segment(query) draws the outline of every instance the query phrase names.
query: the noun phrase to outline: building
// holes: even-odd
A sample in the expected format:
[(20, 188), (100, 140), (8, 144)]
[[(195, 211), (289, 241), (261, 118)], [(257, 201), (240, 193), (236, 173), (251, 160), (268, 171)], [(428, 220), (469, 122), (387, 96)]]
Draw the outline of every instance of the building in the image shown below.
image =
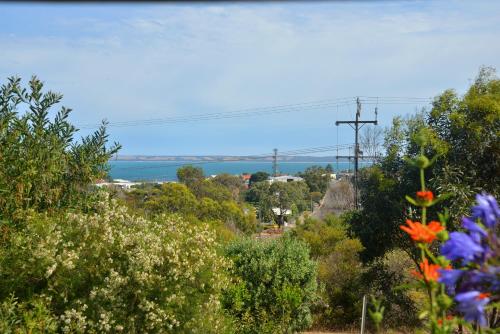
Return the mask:
[(303, 178), (295, 176), (285, 175), (281, 175), (279, 176), (271, 176), (268, 178), (268, 182), (271, 184), (275, 182), (292, 182), (303, 181)]
[(243, 173), (241, 176), (241, 178), (243, 181), (246, 188), (248, 188), (250, 183), (251, 174), (247, 173)]

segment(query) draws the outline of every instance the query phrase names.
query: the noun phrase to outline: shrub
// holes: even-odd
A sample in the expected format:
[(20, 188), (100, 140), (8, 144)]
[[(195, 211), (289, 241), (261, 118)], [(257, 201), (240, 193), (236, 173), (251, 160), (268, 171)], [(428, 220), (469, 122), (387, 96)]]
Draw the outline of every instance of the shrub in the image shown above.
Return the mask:
[(304, 223), (296, 227), (292, 233), (309, 245), (313, 258), (319, 261), (318, 279), (322, 287), (322, 294), (325, 304), (316, 311), (315, 324), (323, 327), (336, 328), (348, 326), (358, 321), (361, 308), (360, 301), (363, 294), (361, 277), (364, 271), (359, 255), (363, 248), (359, 239), (349, 239), (347, 233), (347, 228), (342, 220), (336, 216), (330, 215), (323, 220), (318, 220), (311, 218), (307, 218)]
[(51, 314), (46, 305), (51, 301), (46, 298), (39, 298), (27, 302), (19, 303), (15, 297), (9, 296), (0, 303), (0, 332), (4, 334), (25, 333), (42, 334), (40, 333), (48, 334), (57, 332), (57, 319)]
[(259, 241), (247, 239), (240, 240), (227, 247), (226, 254), (235, 263), (231, 273), (236, 279), (236, 283), (226, 290), (223, 296), (223, 304), (229, 314), (236, 318), (236, 333), (287, 333), (299, 331), (309, 327), (312, 321), (310, 308), (316, 300), (316, 263), (309, 258), (309, 252), (305, 244), (290, 237), (286, 236), (275, 240), (265, 241)]
[(29, 90), (22, 88), (20, 78), (9, 78), (7, 84), (0, 86), (0, 194), (0, 217), (12, 218), (17, 216), (17, 212), (27, 209), (34, 209), (40, 212), (73, 206), (77, 206), (86, 193), (88, 186), (98, 178), (104, 178), (107, 174), (109, 158), (121, 147), (117, 144), (109, 148), (106, 147), (108, 137), (104, 123), (94, 134), (82, 138), (81, 143), (74, 140), (77, 129), (67, 121), (72, 109), (62, 107), (51, 121), (48, 113), (62, 100), (62, 95), (51, 91), (43, 92), (43, 83), (34, 76), (29, 83)]
[(113, 201), (101, 200), (97, 213), (88, 215), (69, 213), (63, 217), (56, 218), (38, 214), (27, 217), (24, 228), (2, 227), (7, 236), (4, 247), (0, 248), (0, 261), (2, 268), (0, 275), (0, 298), (4, 299), (14, 293), (21, 303), (43, 295), (50, 299), (49, 308), (58, 321), (61, 331), (99, 333), (103, 332), (148, 333), (168, 332), (173, 333), (219, 333), (224, 331), (224, 319), (221, 315), (219, 304), (219, 293), (226, 284), (225, 269), (228, 265), (226, 260), (218, 255), (214, 233), (204, 224), (191, 224), (176, 216), (159, 216), (153, 220), (147, 220), (127, 214), (126, 209), (115, 205)]

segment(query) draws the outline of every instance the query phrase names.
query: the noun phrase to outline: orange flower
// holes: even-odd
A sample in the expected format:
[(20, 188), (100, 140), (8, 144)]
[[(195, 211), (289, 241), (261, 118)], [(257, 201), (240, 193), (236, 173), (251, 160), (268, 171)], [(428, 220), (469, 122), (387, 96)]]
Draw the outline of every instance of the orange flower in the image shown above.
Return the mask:
[[(451, 315), (447, 315), (446, 318), (447, 321), (449, 321), (453, 320), (453, 316)], [(438, 319), (438, 325), (442, 326), (441, 325), (443, 324), (443, 320), (442, 319)]]
[(430, 202), (434, 199), (434, 195), (433, 195), (432, 191), (418, 191), (416, 194), (418, 200), (425, 202)]
[[(435, 264), (430, 264), (427, 259), (424, 259), (424, 261), (420, 263), (419, 268), (420, 266), (421, 272), (415, 271), (415, 270), (411, 273), (418, 278), (423, 279), (427, 282), (433, 281), (437, 281), (440, 276), (439, 272), (437, 270), (441, 268), (439, 265)], [(421, 273), (422, 271), (423, 275)]]
[(439, 222), (435, 221), (431, 221), (428, 225), (424, 225), (419, 222), (412, 222), (409, 218), (406, 222), (407, 226), (401, 225), (400, 227), (403, 231), (407, 232), (414, 241), (419, 242), (426, 243), (430, 243), (436, 238), (436, 234), (445, 229)]
[(491, 293), (480, 293), (476, 298), (479, 300), (487, 298), (491, 296)]

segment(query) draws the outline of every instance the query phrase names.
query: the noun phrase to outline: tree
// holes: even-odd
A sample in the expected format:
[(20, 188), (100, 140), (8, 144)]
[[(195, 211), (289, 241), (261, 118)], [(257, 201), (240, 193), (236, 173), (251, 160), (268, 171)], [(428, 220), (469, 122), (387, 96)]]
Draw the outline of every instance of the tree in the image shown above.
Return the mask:
[(267, 182), (258, 182), (253, 185), (246, 194), (246, 200), (254, 205), (258, 207), (261, 219), (265, 221), (274, 220), (280, 226), (284, 225), (287, 216), (287, 212), (295, 208), (299, 211), (291, 213), (294, 214), (308, 210), (310, 203), (310, 197), (307, 185), (303, 182), (275, 182), (271, 184)]
[(319, 263), (318, 276), (319, 282), (324, 288), (321, 295), (325, 302), (323, 307), (319, 308), (316, 316), (317, 326), (334, 328), (353, 324), (359, 315), (360, 299), (363, 289), (361, 278), (364, 270), (359, 257), (363, 247), (359, 240), (349, 238), (346, 224), (338, 216), (330, 215), (323, 220), (319, 220), (307, 217), (304, 222), (291, 231), (292, 235), (307, 243), (311, 251), (311, 257)]
[(191, 165), (187, 165), (182, 167), (178, 169), (177, 170), (176, 174), (179, 181), (180, 182), (185, 184), (190, 188), (197, 183), (198, 183), (202, 182), (205, 178), (205, 176), (202, 168), (198, 167), (195, 167)]
[(265, 172), (260, 171), (252, 174), (251, 175), (249, 182), (250, 186), (251, 186), (255, 183), (266, 181), (269, 177), (270, 176), (269, 174)]
[(383, 131), (380, 127), (376, 126), (371, 126), (367, 125), (363, 130), (360, 137), (360, 144), (363, 155), (368, 156), (380, 156), (380, 150), (382, 146), (383, 136)]
[(264, 207), (271, 207), (275, 222), (282, 227), (287, 219), (287, 211), (291, 211), (294, 206), (301, 212), (308, 208), (308, 204), (309, 194), (307, 186), (304, 182), (273, 182), (269, 188), (269, 196), (265, 198), (271, 202)]
[(238, 201), (240, 200), (240, 195), (244, 190), (244, 184), (242, 178), (238, 176), (225, 173), (215, 176), (212, 180), (212, 182), (225, 187), (231, 192), (233, 200)]
[(266, 334), (283, 333), (297, 333), (307, 328), (312, 324), (311, 308), (317, 300), (316, 263), (310, 259), (308, 250), (306, 245), (298, 240), (286, 236), (275, 240), (263, 241), (248, 239), (239, 240), (227, 247), (226, 256), (234, 262), (230, 273), (235, 282), (226, 289), (222, 301), (223, 306), (229, 314), (236, 318), (236, 333), (262, 333)]
[(333, 166), (329, 163), (328, 163), (325, 168), (325, 171), (329, 174), (333, 173), (334, 171)]
[(427, 118), (427, 122), (433, 136), (447, 145), (441, 150), (442, 155), (432, 170), (431, 186), (443, 193), (450, 193), (454, 195), (445, 203), (455, 215), (455, 219), (461, 217), (474, 200), (474, 195), (479, 192), (485, 191), (498, 197), (500, 193), (498, 185), (500, 181), (500, 143), (498, 139), (500, 135), (500, 81), (496, 75), (495, 69), (488, 67), (482, 67), (475, 81), (464, 96), (460, 98), (453, 90), (447, 90), (434, 100), (432, 109)]
[(0, 90), (0, 215), (7, 218), (15, 216), (17, 212), (27, 209), (33, 209), (37, 211), (54, 210), (74, 205), (88, 193), (89, 186), (98, 179), (106, 177), (108, 169), (108, 160), (121, 148), (117, 143), (107, 149), (108, 136), (104, 123), (92, 134), (83, 138), (80, 143), (73, 139), (78, 130), (67, 121), (72, 109), (61, 107), (52, 121), (49, 117), (49, 113), (62, 99), (62, 95), (51, 91), (43, 92), (44, 85), (38, 78), (32, 77), (27, 88), (22, 87), (20, 78), (10, 77)]
[(197, 203), (196, 197), (193, 195), (185, 185), (176, 183), (165, 183), (161, 185), (160, 190), (156, 196), (152, 196), (147, 199), (144, 204), (145, 207), (155, 213), (163, 213), (167, 212), (172, 213), (177, 213), (185, 215), (192, 215), (196, 213), (195, 210)]
[(309, 188), (310, 192), (319, 192), (323, 194), (325, 193), (327, 188), (330, 181), (330, 173), (326, 169), (319, 166), (312, 166), (307, 168), (304, 172), (300, 173), (299, 172), (299, 176), (303, 178), (307, 184)]

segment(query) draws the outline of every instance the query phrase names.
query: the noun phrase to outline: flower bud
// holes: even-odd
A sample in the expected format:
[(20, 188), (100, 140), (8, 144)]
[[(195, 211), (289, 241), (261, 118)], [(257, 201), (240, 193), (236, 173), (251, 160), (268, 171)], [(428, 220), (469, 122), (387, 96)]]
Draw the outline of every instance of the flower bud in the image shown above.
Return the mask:
[(435, 235), (437, 236), (438, 240), (443, 241), (447, 241), (449, 239), (449, 235), (447, 231), (445, 230), (439, 232)]
[(429, 160), (426, 156), (422, 155), (419, 155), (414, 161), (416, 166), (419, 168), (426, 168), (430, 165), (430, 161)]
[(445, 294), (440, 294), (437, 298), (437, 302), (439, 306), (441, 309), (445, 310), (451, 307), (453, 303), (453, 301), (450, 297)]
[(415, 141), (419, 147), (424, 147), (428, 144), (429, 140), (429, 139), (426, 132), (422, 129), (415, 137)]
[(377, 324), (381, 323), (383, 319), (383, 315), (379, 312), (372, 312), (370, 315), (371, 318), (373, 322)]

